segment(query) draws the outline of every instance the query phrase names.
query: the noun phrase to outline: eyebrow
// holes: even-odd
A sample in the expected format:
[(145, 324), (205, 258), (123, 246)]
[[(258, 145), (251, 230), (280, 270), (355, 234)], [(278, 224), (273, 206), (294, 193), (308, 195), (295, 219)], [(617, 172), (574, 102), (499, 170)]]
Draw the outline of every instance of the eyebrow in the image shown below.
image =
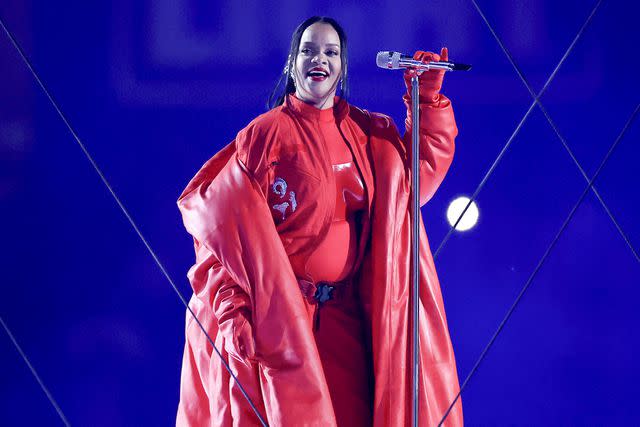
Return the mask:
[[(305, 42), (303, 42), (302, 45), (314, 45), (317, 43), (307, 41)], [(329, 46), (340, 47), (340, 45), (338, 44), (332, 43), (328, 43), (325, 45)]]

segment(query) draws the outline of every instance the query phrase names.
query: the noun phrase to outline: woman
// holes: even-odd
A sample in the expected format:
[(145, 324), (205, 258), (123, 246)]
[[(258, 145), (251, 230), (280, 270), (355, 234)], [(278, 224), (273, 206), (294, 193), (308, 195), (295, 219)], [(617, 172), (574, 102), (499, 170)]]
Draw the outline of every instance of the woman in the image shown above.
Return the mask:
[[(287, 86), (276, 107), (252, 121), (233, 141), (205, 164), (178, 199), (186, 228), (195, 237), (196, 263), (188, 274), (194, 290), (190, 305), (260, 413), (270, 425), (406, 426), (411, 421), (410, 273), (409, 162), (407, 149), (413, 118), (408, 110), (404, 140), (390, 118), (353, 107), (335, 93), (339, 87), (346, 91), (347, 45), (343, 29), (331, 18), (312, 17), (301, 24), (294, 33), (284, 76)], [(255, 425), (259, 419), (188, 312), (178, 425)], [(436, 425), (458, 391), (458, 380), (440, 290), (424, 230), (421, 226), (420, 291), (420, 381), (419, 408), (421, 425)], [(428, 71), (420, 78), (420, 204), (426, 203), (442, 181), (451, 162), (457, 130), (449, 100), (439, 93), (444, 72)], [(459, 402), (447, 419), (446, 426), (463, 424)], [(424, 61), (447, 59), (446, 48), (440, 55), (418, 51), (415, 58)], [(412, 105), (409, 90), (403, 98), (407, 106)], [(412, 70), (404, 76), (408, 84)]]

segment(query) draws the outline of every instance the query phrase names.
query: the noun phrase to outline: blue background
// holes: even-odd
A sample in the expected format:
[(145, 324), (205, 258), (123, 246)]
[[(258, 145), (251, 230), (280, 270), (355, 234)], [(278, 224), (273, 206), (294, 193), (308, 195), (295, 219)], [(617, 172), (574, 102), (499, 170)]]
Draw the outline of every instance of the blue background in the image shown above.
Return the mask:
[[(452, 60), (474, 64), (472, 72), (447, 74), (443, 92), (453, 100), (460, 132), (453, 167), (435, 198), (422, 210), (433, 251), (447, 234), (446, 207), (456, 196), (472, 194), (534, 101), (473, 4), (469, 0), (384, 2), (286, 0), (282, 2), (177, 0), (92, 2), (3, 1), (0, 16), (17, 37), (34, 66), (184, 296), (191, 295), (185, 275), (194, 259), (192, 243), (182, 224), (174, 201), (198, 168), (264, 108), (265, 101), (284, 64), (291, 33), (297, 24), (311, 15), (326, 14), (343, 23), (350, 41), (351, 103), (390, 115), (401, 125), (404, 117), (402, 74), (375, 68), (377, 50), (435, 50), (448, 45)], [(184, 307), (6, 37), (0, 33), (0, 204), (1, 268), (0, 314), (73, 425), (171, 425), (175, 419), (184, 334)], [(466, 425), (640, 425), (635, 384), (638, 380), (640, 263), (590, 190), (463, 395)], [(462, 382), (588, 183), (537, 105), (523, 124), (479, 195), (480, 221), (472, 231), (454, 233), (436, 260)], [(637, 6), (635, 2), (603, 1), (540, 100), (589, 179), (640, 102)], [(595, 6), (596, 1), (479, 0), (478, 5), (535, 92), (539, 92)], [(640, 245), (638, 160), (640, 123), (635, 119), (597, 178), (594, 186), (637, 252)], [(62, 423), (4, 331), (0, 331), (0, 425), (56, 425)]]

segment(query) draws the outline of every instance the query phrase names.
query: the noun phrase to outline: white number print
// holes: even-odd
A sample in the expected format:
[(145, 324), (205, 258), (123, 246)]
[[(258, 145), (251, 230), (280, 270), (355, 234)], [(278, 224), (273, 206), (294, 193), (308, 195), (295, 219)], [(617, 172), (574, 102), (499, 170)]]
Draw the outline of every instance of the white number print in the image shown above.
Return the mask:
[[(288, 200), (278, 204), (275, 204), (271, 207), (282, 214), (282, 220), (284, 221), (286, 218), (287, 209), (291, 208), (290, 209), (292, 213), (297, 209), (297, 203), (296, 196), (294, 191), (288, 191)], [(287, 188), (288, 186), (285, 180), (277, 176), (272, 186), (273, 193), (277, 195), (282, 199), (286, 198), (287, 192)]]

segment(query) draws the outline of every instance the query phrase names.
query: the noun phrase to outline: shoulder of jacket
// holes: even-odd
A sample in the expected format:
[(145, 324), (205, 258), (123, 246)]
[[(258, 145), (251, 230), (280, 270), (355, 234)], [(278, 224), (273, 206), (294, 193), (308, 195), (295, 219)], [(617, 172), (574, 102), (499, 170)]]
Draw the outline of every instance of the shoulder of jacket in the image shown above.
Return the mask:
[(387, 115), (381, 113), (375, 112), (371, 112), (372, 127), (379, 129), (395, 129), (396, 127), (395, 123), (391, 117)]
[(277, 107), (256, 117), (244, 128), (237, 134), (236, 141), (237, 152), (240, 160), (252, 169), (257, 167), (257, 163), (264, 155), (270, 151), (274, 143), (278, 140), (278, 136), (284, 128), (288, 128), (288, 115), (282, 111), (282, 107)]
[(375, 129), (386, 129), (395, 128), (395, 124), (390, 116), (380, 113), (376, 112), (372, 112), (362, 108), (351, 105), (350, 108), (350, 114), (352, 119), (360, 123), (364, 122), (368, 122), (368, 128)]
[(238, 133), (238, 138), (244, 140), (259, 137), (267, 137), (273, 134), (279, 130), (286, 115), (282, 112), (279, 106), (256, 117), (244, 128)]

